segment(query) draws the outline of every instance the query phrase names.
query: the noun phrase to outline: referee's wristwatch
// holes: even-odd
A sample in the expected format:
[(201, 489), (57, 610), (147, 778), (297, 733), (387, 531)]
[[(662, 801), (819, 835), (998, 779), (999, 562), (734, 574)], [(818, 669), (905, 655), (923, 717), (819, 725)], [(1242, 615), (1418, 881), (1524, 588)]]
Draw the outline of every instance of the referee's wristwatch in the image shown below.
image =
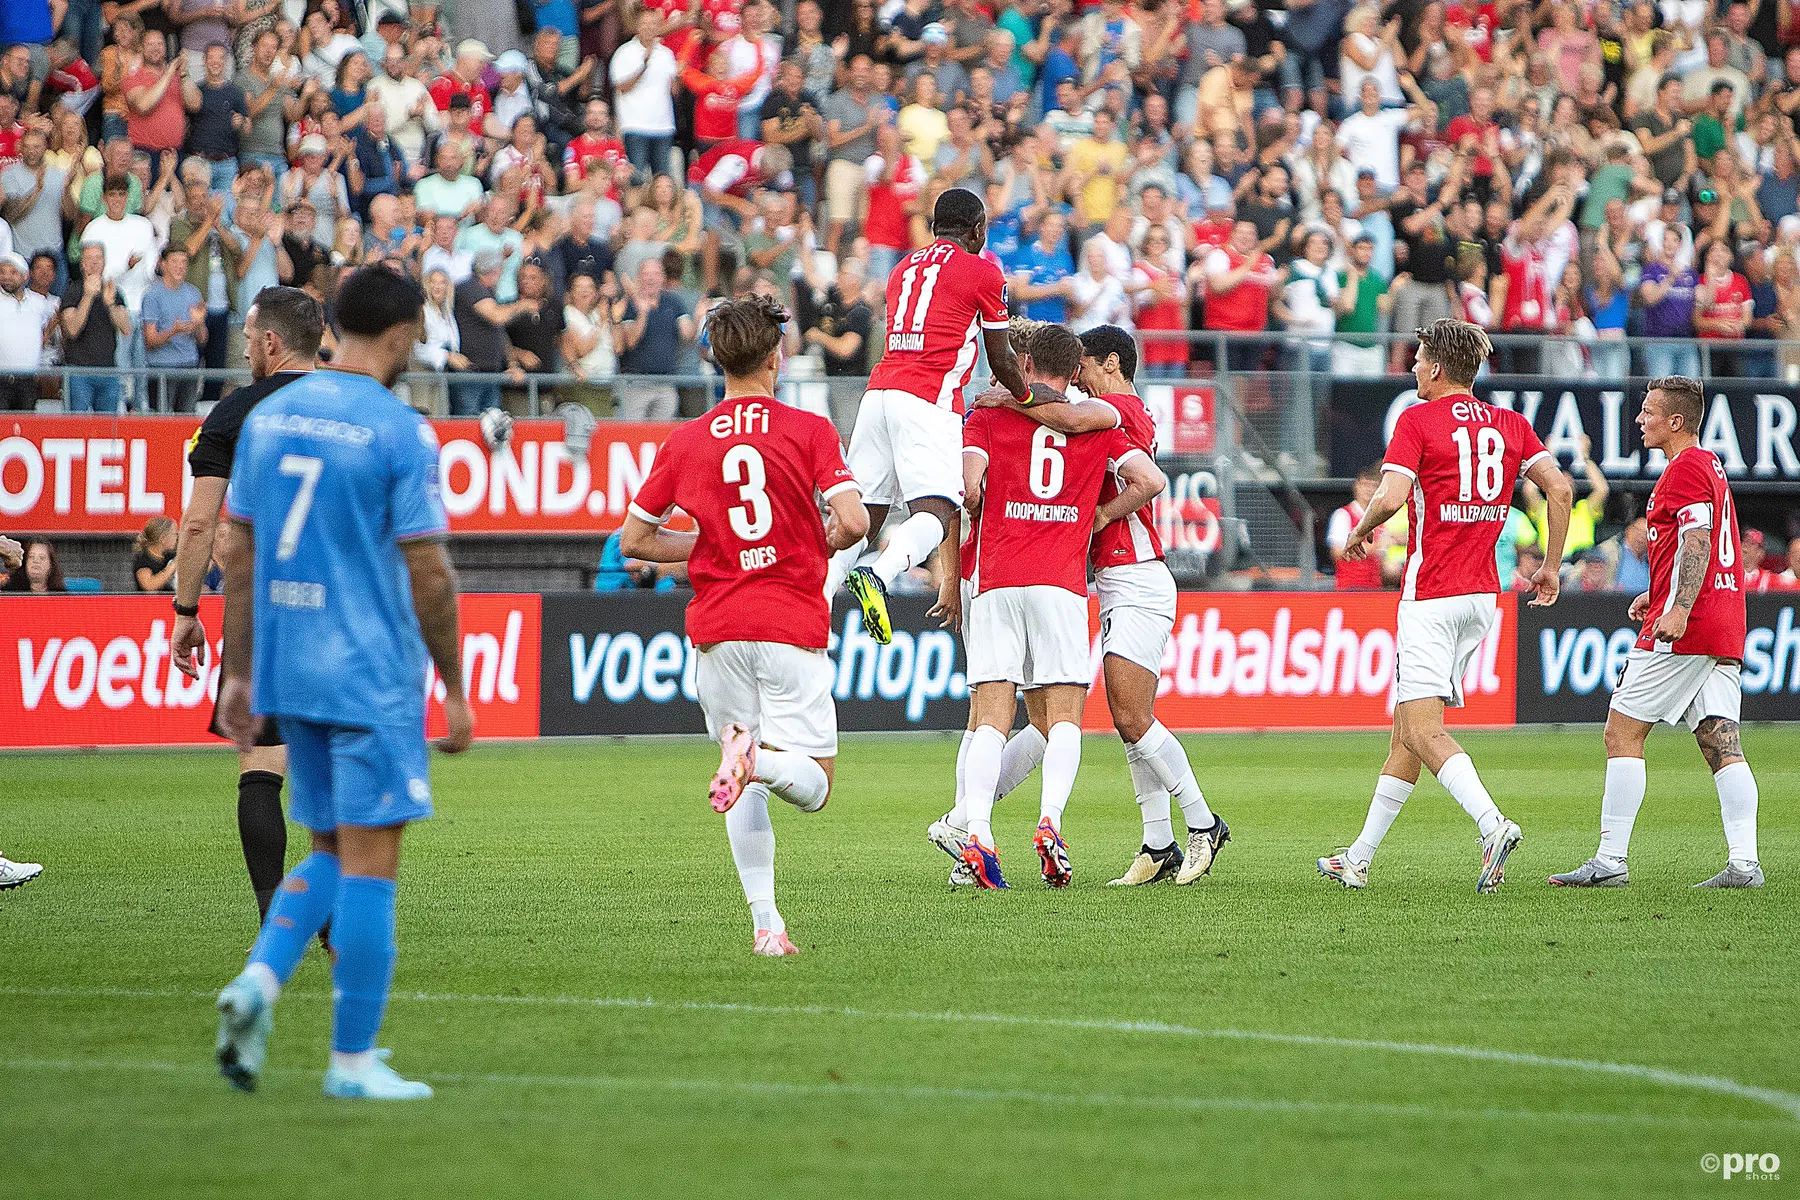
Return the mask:
[(187, 617), (197, 617), (199, 610), (198, 604), (184, 605), (176, 598), (172, 603), (173, 610), (178, 616)]

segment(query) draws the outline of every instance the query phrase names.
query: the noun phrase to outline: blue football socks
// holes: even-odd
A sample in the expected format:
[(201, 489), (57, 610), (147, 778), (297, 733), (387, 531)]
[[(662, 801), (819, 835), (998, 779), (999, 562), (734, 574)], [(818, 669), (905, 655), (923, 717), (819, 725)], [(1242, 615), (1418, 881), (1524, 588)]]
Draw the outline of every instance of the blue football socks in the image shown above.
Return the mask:
[(340, 891), (340, 865), (337, 855), (314, 851), (298, 864), (284, 879), (276, 891), (266, 919), (249, 956), (249, 964), (265, 966), (279, 983), (285, 984), (296, 970), (309, 942), (332, 916)]
[(396, 882), (388, 879), (353, 875), (343, 877), (337, 891), (337, 905), (333, 920), (333, 947), (337, 955), (333, 976), (336, 998), (334, 1012), (333, 1051), (344, 1055), (372, 1050), (383, 1018), (396, 958)]

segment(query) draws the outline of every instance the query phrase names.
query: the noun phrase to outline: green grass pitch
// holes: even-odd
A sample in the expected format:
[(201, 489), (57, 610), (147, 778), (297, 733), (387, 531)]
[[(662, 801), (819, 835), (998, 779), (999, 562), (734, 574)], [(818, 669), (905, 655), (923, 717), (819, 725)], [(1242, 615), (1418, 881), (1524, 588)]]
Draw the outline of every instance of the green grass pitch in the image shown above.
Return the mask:
[(760, 961), (722, 827), (703, 799), (714, 752), (697, 739), (495, 745), (433, 765), (438, 816), (410, 833), (402, 873), (397, 991), (382, 1036), (402, 1070), (438, 1086), (433, 1102), (385, 1107), (328, 1102), (318, 1094), (329, 1024), (329, 967), (315, 950), (283, 998), (262, 1090), (232, 1093), (211, 1066), (212, 993), (240, 967), (255, 915), (234, 832), (234, 763), (225, 751), (16, 756), (0, 761), (0, 846), (48, 867), (42, 880), (0, 897), (0, 1147), (3, 1190), (17, 1196), (859, 1196), (1026, 1195), (1701, 1196), (1726, 1186), (1704, 1154), (1778, 1153), (1789, 1178), (1748, 1188), (1779, 1195), (1800, 1175), (1800, 1091), (1792, 802), (1800, 783), (1800, 729), (1751, 728), (1743, 739), (1761, 781), (1763, 892), (1690, 891), (1724, 862), (1716, 796), (1691, 738), (1665, 730), (1652, 740), (1650, 795), (1637, 826), (1629, 889), (1565, 893), (1542, 882), (1593, 852), (1603, 756), (1597, 729), (1465, 734), (1492, 793), (1527, 834), (1498, 896), (1474, 894), (1478, 852), (1467, 817), (1428, 779), (1401, 815), (1363, 894), (1321, 880), (1312, 861), (1356, 835), (1386, 743), (1380, 734), (1187, 737), (1203, 786), (1235, 831), (1213, 875), (1192, 888), (1105, 889), (1139, 844), (1139, 821), (1117, 741), (1090, 737), (1066, 826), (1077, 880), (1061, 894), (1041, 888), (1030, 848), (1036, 781), (1000, 805), (995, 826), (1012, 893), (951, 893), (924, 826), (947, 807), (956, 742), (948, 737), (845, 739), (832, 804), (812, 818), (776, 805), (778, 899), (803, 956)]

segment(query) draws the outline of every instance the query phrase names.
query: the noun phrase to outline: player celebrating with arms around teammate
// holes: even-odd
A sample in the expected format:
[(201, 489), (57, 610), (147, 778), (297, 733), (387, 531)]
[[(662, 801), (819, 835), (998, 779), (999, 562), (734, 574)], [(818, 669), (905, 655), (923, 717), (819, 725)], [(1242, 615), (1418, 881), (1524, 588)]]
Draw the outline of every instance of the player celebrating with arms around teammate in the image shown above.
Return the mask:
[(885, 350), (860, 403), (848, 451), (849, 467), (866, 492), (872, 532), (879, 532), (892, 505), (904, 501), (910, 513), (870, 566), (852, 569), (862, 550), (859, 540), (833, 555), (826, 596), (845, 581), (860, 605), (867, 633), (882, 645), (892, 640), (885, 595), (896, 577), (927, 560), (941, 544), (939, 604), (932, 610), (954, 628), (961, 620), (959, 549), (964, 476), (961, 467), (963, 391), (976, 362), (978, 329), (996, 380), (1022, 401), (1030, 395), (1009, 341), (1005, 282), (999, 268), (978, 256), (985, 244), (987, 220), (982, 199), (967, 189), (951, 188), (936, 199), (932, 222), (935, 242), (903, 258), (887, 280)]
[[(833, 665), (829, 658), (830, 608), (824, 588), (829, 553), (862, 541), (870, 519), (830, 421), (774, 400), (787, 312), (767, 297), (753, 296), (716, 305), (707, 324), (713, 355), (726, 376), (725, 397), (711, 411), (671, 432), (629, 509), (620, 539), (623, 554), (649, 562), (686, 562), (695, 594), (686, 611), (687, 634), (700, 655), (694, 682), (711, 736), (722, 744), (722, 762), (710, 788), (713, 808), (725, 814), (728, 837), (754, 923), (753, 953), (770, 957), (797, 954), (774, 900), (774, 835), (767, 807), (771, 791), (804, 813), (819, 812), (829, 798), (837, 741)], [(694, 518), (698, 531), (684, 534), (661, 528), (678, 507)], [(816, 495), (830, 507), (830, 522), (821, 521)]]
[(454, 572), (446, 552), (447, 518), (439, 495), (438, 442), (428, 422), (390, 392), (422, 333), (424, 295), (417, 282), (386, 268), (370, 266), (347, 278), (338, 302), (339, 349), (331, 366), (288, 384), (250, 412), (238, 440), (228, 496), (233, 545), (226, 561), (225, 633), (217, 720), (243, 751), (254, 744), (261, 718), (275, 717), (289, 752), (292, 816), (312, 832), (312, 851), (281, 883), (245, 970), (219, 994), (218, 1063), (233, 1086), (253, 1090), (262, 1069), (276, 1001), (311, 939), (329, 918), (333, 928), (334, 1019), (327, 1096), (395, 1100), (428, 1098), (430, 1086), (402, 1079), (374, 1051), (395, 966), (396, 883), (403, 830), (432, 812), (424, 730), (427, 651), (445, 687), (446, 753), (468, 748), (473, 722), (463, 691)]
[[(1110, 882), (1114, 886), (1139, 886), (1172, 877), (1185, 886), (1208, 873), (1219, 849), (1230, 837), (1229, 827), (1209, 809), (1182, 744), (1153, 715), (1165, 648), (1176, 616), (1176, 586), (1165, 562), (1152, 506), (1129, 512), (1096, 531), (1091, 554), (1100, 606), (1104, 680), (1111, 717), (1123, 743), (1144, 827), (1143, 846), (1123, 876)], [(1155, 457), (1155, 422), (1134, 388), (1137, 348), (1131, 334), (1116, 326), (1102, 324), (1079, 335), (1084, 349), (1078, 383), (1091, 399), (1078, 405), (1037, 396), (1031, 406), (1017, 408), (1043, 426), (1070, 435), (1121, 427), (1135, 448)], [(1180, 802), (1187, 828), (1187, 855), (1174, 842), (1170, 803), (1172, 796)], [(979, 396), (978, 405), (1017, 407), (1002, 389)], [(1103, 481), (1100, 502), (1107, 505), (1121, 489), (1111, 475)], [(1027, 730), (1014, 740), (1033, 738)]]
[[(1085, 568), (1094, 532), (1147, 504), (1167, 483), (1154, 461), (1118, 428), (1067, 437), (1010, 408), (976, 410), (964, 425), (964, 489), (974, 521), (972, 593), (965, 633), (975, 729), (965, 761), (968, 836), (962, 859), (983, 888), (1005, 888), (990, 822), (1017, 687), (1041, 694), (1046, 727), (1040, 819), (1034, 840), (1048, 886), (1065, 887), (1073, 877), (1060, 822), (1080, 766), (1082, 710), (1090, 677)], [(1044, 326), (1031, 337), (1032, 378), (1060, 395), (1082, 371), (1083, 346), (1079, 338), (1062, 326)], [(1101, 504), (1101, 486), (1113, 470), (1123, 481), (1115, 497)]]
[(1476, 889), (1489, 894), (1501, 883), (1505, 859), (1522, 839), (1519, 827), (1500, 814), (1469, 757), (1443, 727), (1444, 709), (1463, 704), (1463, 676), (1496, 620), (1498, 584), (1495, 549), (1521, 469), (1547, 497), (1549, 506), (1545, 564), (1537, 571), (1534, 607), (1555, 603), (1573, 490), (1523, 415), (1475, 400), (1469, 388), (1492, 347), (1480, 327), (1445, 317), (1419, 330), (1414, 374), (1420, 402), (1400, 414), (1387, 449), (1380, 488), (1346, 543), (1344, 558), (1358, 562), (1367, 552), (1369, 538), (1405, 504), (1408, 509), (1408, 553), (1396, 627), (1395, 717), (1389, 756), (1384, 764), (1362, 833), (1349, 848), (1317, 861), (1320, 873), (1353, 889), (1366, 886), (1372, 856), (1415, 786), (1424, 765), (1477, 824), (1483, 854)]
[(1627, 852), (1632, 828), (1646, 792), (1645, 742), (1657, 722), (1688, 725), (1713, 773), (1728, 849), (1727, 867), (1695, 887), (1761, 888), (1765, 880), (1757, 855), (1758, 788), (1740, 745), (1741, 663), (1748, 624), (1735, 509), (1724, 468), (1715, 455), (1697, 444), (1704, 413), (1704, 390), (1696, 379), (1673, 376), (1650, 381), (1637, 421), (1646, 447), (1670, 459), (1654, 486), (1647, 511), (1651, 590), (1634, 598), (1628, 615), (1644, 625), (1612, 698), (1604, 736), (1607, 757), (1599, 852), (1578, 868), (1549, 878), (1557, 886), (1614, 887), (1628, 883)]

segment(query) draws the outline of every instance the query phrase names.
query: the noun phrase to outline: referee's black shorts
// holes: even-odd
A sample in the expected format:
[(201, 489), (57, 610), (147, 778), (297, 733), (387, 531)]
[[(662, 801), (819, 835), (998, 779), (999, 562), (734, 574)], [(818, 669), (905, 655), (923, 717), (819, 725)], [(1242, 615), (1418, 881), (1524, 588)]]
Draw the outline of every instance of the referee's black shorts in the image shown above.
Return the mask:
[[(285, 745), (274, 718), (266, 718), (254, 744), (258, 747), (272, 747)], [(208, 726), (208, 731), (218, 737), (231, 740), (220, 728), (216, 703), (215, 702), (213, 714)]]

